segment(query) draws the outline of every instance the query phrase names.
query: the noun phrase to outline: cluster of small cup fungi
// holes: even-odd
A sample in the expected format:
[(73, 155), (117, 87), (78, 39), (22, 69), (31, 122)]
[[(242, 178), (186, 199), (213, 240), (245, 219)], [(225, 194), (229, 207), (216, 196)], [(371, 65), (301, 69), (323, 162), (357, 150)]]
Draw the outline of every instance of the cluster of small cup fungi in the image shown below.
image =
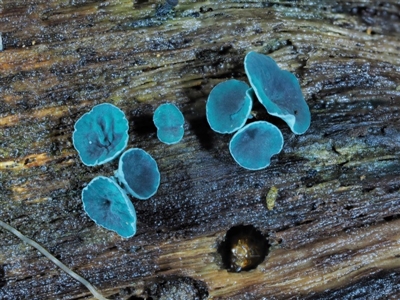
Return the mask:
[(253, 100), (257, 98), (270, 114), (283, 119), (295, 134), (302, 134), (309, 128), (311, 119), (309, 108), (303, 97), (297, 78), (291, 73), (285, 70), (281, 70), (274, 60), (268, 56), (254, 52), (249, 52), (244, 59), (245, 71), (251, 86), (242, 81), (231, 79), (216, 85), (210, 93), (206, 106), (206, 114), (209, 125), (215, 131), (222, 134), (230, 134), (236, 132), (231, 139), (229, 146), (230, 153), (236, 162), (244, 168), (251, 170), (260, 170), (269, 166), (271, 157), (281, 151), (283, 147), (283, 137), (281, 131), (274, 124), (264, 121), (256, 121), (244, 126), (248, 119), (252, 117), (251, 112)]
[[(245, 125), (251, 114), (253, 100), (258, 99), (271, 115), (279, 117), (284, 120), (295, 134), (303, 134), (310, 125), (310, 112), (302, 94), (297, 78), (288, 71), (281, 70), (272, 58), (255, 52), (249, 52), (244, 59), (245, 70), (251, 86), (242, 81), (231, 79), (216, 85), (211, 91), (206, 104), (206, 117), (211, 128), (218, 133), (227, 134), (234, 133), (229, 145), (230, 152), (234, 160), (242, 167), (251, 170), (260, 170), (269, 166), (271, 157), (281, 151), (283, 146), (283, 137), (281, 131), (274, 125), (265, 121), (256, 121)], [(126, 238), (131, 237), (136, 233), (136, 213), (134, 207), (127, 194), (141, 200), (148, 199), (156, 193), (160, 183), (160, 174), (157, 163), (149, 153), (139, 148), (133, 148), (123, 152), (127, 146), (129, 125), (124, 113), (112, 104), (107, 103), (96, 106), (77, 121), (73, 135), (73, 143), (83, 163), (88, 166), (95, 166), (109, 162), (120, 155), (118, 168), (113, 177), (97, 176), (82, 191), (83, 206), (89, 217), (99, 225), (113, 231)], [(154, 113), (153, 118), (159, 140), (168, 145), (178, 143), (184, 136), (184, 116), (174, 104), (168, 103), (158, 107)]]
[[(124, 113), (117, 107), (107, 102), (96, 106), (89, 112), (84, 114), (76, 123), (73, 135), (73, 143), (83, 163), (88, 166), (94, 166), (106, 163), (114, 159), (120, 155), (118, 167), (113, 177), (97, 176), (82, 190), (82, 198), (84, 209), (91, 219), (97, 224), (105, 228), (116, 232), (123, 237), (128, 238), (136, 234), (136, 214), (135, 209), (127, 194), (141, 200), (146, 200), (153, 196), (158, 189), (160, 182), (160, 174), (157, 163), (151, 155), (141, 148), (132, 148), (124, 152), (128, 142), (128, 133), (129, 125)], [(157, 135), (159, 140), (167, 144), (176, 144), (182, 139), (184, 132), (184, 119), (182, 114), (174, 104), (167, 103), (158, 107), (153, 116), (153, 121), (157, 128)]]

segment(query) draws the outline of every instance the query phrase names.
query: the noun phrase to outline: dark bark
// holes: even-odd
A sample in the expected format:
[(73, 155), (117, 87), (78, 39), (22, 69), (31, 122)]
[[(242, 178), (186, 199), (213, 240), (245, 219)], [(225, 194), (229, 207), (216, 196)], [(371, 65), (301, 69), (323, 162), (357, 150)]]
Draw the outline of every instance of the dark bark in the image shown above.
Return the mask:
[[(201, 2), (181, 1), (175, 8), (153, 1), (7, 1), (0, 4), (0, 30), (5, 48), (0, 54), (0, 218), (41, 244), (73, 270), (82, 275), (110, 298), (142, 297), (184, 299), (257, 299), (263, 297), (270, 299), (304, 298), (309, 299), (399, 298), (400, 183), (400, 4), (396, 1), (321, 1), (313, 6), (307, 1), (237, 1)], [(302, 136), (293, 135), (283, 121), (269, 117), (260, 105), (255, 107), (256, 119), (273, 121), (282, 131), (285, 141), (283, 151), (272, 159), (271, 166), (261, 171), (248, 171), (235, 164), (228, 151), (229, 136), (213, 133), (205, 120), (205, 102), (212, 87), (229, 77), (244, 80), (243, 58), (250, 49), (271, 55), (281, 67), (297, 74), (312, 115), (311, 128)], [(158, 163), (162, 177), (159, 192), (148, 201), (132, 200), (138, 215), (138, 232), (133, 238), (125, 239), (94, 224), (83, 210), (80, 194), (83, 187), (96, 175), (112, 176), (118, 162), (90, 168), (81, 163), (71, 141), (75, 121), (97, 103), (112, 102), (126, 113), (130, 126), (129, 147), (140, 147), (151, 153)], [(7, 232), (0, 230), (0, 299), (74, 299), (90, 297), (89, 292), (36, 251)], [(264, 261), (254, 270), (237, 273), (226, 270), (218, 249), (228, 229), (237, 225), (252, 225), (267, 239), (271, 247)], [(174, 102), (181, 108), (186, 120), (184, 140), (176, 146), (166, 146), (157, 140), (151, 113), (163, 102)], [(266, 195), (272, 186), (279, 189), (273, 210), (266, 209)]]

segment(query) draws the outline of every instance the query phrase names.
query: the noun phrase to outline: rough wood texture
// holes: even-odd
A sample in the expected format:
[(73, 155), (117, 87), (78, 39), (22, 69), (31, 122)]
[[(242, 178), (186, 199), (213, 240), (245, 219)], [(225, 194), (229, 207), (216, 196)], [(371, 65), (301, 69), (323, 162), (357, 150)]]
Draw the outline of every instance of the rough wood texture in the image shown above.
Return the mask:
[[(161, 2), (124, 0), (118, 1), (5, 0), (0, 3), (0, 28), (5, 49), (0, 55), (0, 218), (41, 244), (72, 269), (86, 278), (109, 298), (194, 299), (275, 299), (302, 298), (307, 299), (400, 298), (400, 196), (400, 5), (398, 1), (320, 1), (312, 5), (307, 1), (181, 1), (171, 12), (160, 8)], [(246, 171), (234, 163), (228, 152), (229, 137), (212, 133), (205, 119), (205, 102), (212, 87), (224, 79), (233, 77), (244, 80), (243, 57), (250, 49), (271, 55), (281, 67), (297, 74), (312, 114), (311, 128), (302, 136), (294, 136), (282, 121), (269, 118), (260, 105), (255, 108), (258, 119), (269, 119), (282, 129), (285, 140), (284, 149), (266, 170), (255, 172)], [(82, 188), (97, 175), (111, 176), (117, 167), (116, 162), (93, 168), (82, 165), (71, 143), (74, 122), (94, 105), (103, 102), (115, 103), (127, 114), (130, 124), (130, 147), (142, 147), (156, 157), (162, 176), (159, 192), (148, 201), (132, 200), (138, 214), (138, 234), (126, 240), (94, 224), (83, 211), (80, 195)], [(78, 299), (91, 297), (86, 289), (37, 252), (7, 232), (0, 230), (0, 299)], [(229, 228), (238, 224), (253, 225), (267, 237), (272, 246), (265, 260), (255, 270), (238, 273), (226, 272), (216, 249)], [(154, 109), (165, 101), (175, 102), (187, 118), (184, 142), (168, 147), (158, 141), (151, 120)], [(267, 210), (265, 198), (272, 185), (279, 188), (274, 210)]]

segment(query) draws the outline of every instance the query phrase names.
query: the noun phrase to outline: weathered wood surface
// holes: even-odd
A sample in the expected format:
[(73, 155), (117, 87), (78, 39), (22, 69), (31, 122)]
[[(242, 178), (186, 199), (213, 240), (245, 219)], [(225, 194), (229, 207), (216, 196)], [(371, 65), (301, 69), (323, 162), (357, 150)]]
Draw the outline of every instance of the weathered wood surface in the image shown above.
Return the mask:
[[(400, 298), (400, 195), (400, 5), (398, 1), (321, 1), (313, 5), (305, 1), (181, 1), (172, 12), (156, 14), (160, 1), (75, 1), (7, 0), (0, 3), (0, 30), (5, 48), (0, 54), (0, 218), (41, 244), (72, 269), (86, 278), (109, 298), (194, 299), (275, 299), (302, 298), (307, 299)], [(243, 57), (250, 49), (271, 55), (281, 67), (297, 74), (312, 114), (312, 125), (303, 136), (294, 136), (281, 120), (271, 120), (284, 131), (285, 145), (266, 170), (255, 172), (246, 171), (235, 164), (228, 151), (229, 137), (212, 133), (205, 119), (205, 102), (212, 87), (224, 79), (233, 77), (244, 80)], [(138, 216), (138, 234), (126, 240), (94, 224), (83, 211), (80, 195), (82, 188), (97, 175), (111, 176), (117, 167), (116, 162), (93, 168), (82, 165), (71, 143), (74, 122), (94, 105), (103, 102), (113, 102), (127, 114), (130, 124), (130, 147), (142, 147), (157, 159), (162, 176), (159, 192), (148, 201), (133, 200)], [(75, 299), (92, 297), (87, 290), (36, 251), (7, 232), (0, 230), (0, 299)], [(238, 224), (253, 225), (267, 237), (272, 246), (264, 262), (252, 271), (238, 273), (226, 272), (216, 249), (229, 228)], [(151, 120), (154, 109), (165, 101), (175, 102), (182, 110), (187, 121), (184, 141), (174, 146), (163, 145), (157, 139)], [(279, 189), (274, 210), (266, 209), (265, 196), (273, 185)], [(261, 107), (256, 107), (257, 119), (269, 118)]]

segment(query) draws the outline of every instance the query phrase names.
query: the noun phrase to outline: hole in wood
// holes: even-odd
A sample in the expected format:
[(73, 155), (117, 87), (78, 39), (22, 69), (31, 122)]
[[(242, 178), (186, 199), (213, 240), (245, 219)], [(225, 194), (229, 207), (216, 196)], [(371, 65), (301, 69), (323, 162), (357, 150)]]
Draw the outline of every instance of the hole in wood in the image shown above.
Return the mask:
[(226, 234), (225, 239), (219, 246), (217, 251), (221, 255), (224, 268), (230, 271), (235, 272), (248, 271), (256, 268), (259, 264), (263, 262), (270, 246), (266, 238), (253, 225), (238, 225), (240, 226), (235, 226), (228, 230)]

